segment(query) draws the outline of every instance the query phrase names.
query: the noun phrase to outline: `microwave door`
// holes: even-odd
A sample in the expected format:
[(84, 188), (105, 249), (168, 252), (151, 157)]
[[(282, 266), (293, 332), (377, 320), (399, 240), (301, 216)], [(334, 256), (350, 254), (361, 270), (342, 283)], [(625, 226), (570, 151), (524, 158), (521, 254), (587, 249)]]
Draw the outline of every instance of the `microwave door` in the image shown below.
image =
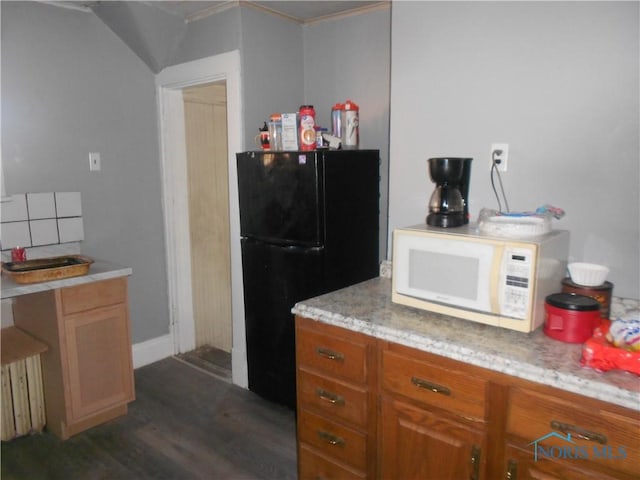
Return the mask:
[(433, 236), (397, 235), (396, 240), (395, 256), (394, 260), (396, 272), (394, 276), (395, 287), (398, 293), (419, 299), (489, 313), (491, 309), (491, 291), (489, 285), (493, 266), (495, 262), (494, 253), (496, 245), (488, 242), (471, 242)]

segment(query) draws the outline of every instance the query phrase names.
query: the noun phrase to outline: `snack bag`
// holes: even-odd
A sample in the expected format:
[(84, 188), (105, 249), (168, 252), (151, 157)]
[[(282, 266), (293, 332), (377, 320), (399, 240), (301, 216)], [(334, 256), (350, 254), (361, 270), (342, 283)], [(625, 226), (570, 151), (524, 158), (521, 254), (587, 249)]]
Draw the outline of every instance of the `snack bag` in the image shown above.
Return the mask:
[(623, 318), (613, 321), (603, 320), (602, 325), (595, 330), (593, 336), (584, 343), (582, 353), (581, 364), (586, 367), (592, 368), (599, 371), (607, 371), (617, 369), (640, 375), (640, 333), (635, 331), (635, 322), (630, 322), (631, 318)]

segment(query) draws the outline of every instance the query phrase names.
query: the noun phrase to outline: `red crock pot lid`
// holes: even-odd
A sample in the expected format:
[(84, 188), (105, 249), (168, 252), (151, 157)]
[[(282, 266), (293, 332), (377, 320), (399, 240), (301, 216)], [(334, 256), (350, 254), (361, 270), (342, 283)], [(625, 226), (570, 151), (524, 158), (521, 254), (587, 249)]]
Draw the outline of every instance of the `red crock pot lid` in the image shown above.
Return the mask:
[(584, 311), (599, 310), (601, 306), (599, 302), (591, 297), (586, 296), (573, 293), (556, 293), (546, 297), (546, 303), (550, 305), (558, 308), (576, 311)]

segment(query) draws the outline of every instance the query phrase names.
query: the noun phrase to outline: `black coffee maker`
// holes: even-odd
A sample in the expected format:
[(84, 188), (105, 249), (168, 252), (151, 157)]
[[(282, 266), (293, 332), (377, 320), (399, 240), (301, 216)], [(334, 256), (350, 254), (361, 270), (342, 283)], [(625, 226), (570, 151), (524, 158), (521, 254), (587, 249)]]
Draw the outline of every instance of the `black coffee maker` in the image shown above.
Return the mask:
[(431, 196), (429, 203), (429, 212), (425, 222), (431, 226), (448, 228), (461, 226), (469, 223), (468, 202), (468, 197), (470, 177), (470, 171), (472, 158), (428, 158), (429, 173), (432, 181), (436, 184), (436, 188)]

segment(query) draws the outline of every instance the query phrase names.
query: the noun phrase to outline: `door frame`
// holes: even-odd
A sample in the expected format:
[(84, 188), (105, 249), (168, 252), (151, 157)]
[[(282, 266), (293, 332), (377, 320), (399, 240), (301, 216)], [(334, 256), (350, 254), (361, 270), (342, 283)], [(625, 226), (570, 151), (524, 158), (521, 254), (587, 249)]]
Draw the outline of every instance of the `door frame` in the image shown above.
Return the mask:
[(240, 238), (240, 232), (236, 153), (243, 150), (241, 79), (241, 67), (239, 50), (229, 52), (165, 68), (156, 75), (156, 88), (158, 107), (163, 195), (163, 208), (167, 263), (170, 333), (175, 353), (182, 353), (195, 349), (195, 326), (192, 299), (186, 146), (182, 90), (188, 87), (225, 80), (227, 101), (227, 138), (231, 268), (232, 322), (232, 382), (246, 388), (248, 384), (245, 333), (244, 308)]

